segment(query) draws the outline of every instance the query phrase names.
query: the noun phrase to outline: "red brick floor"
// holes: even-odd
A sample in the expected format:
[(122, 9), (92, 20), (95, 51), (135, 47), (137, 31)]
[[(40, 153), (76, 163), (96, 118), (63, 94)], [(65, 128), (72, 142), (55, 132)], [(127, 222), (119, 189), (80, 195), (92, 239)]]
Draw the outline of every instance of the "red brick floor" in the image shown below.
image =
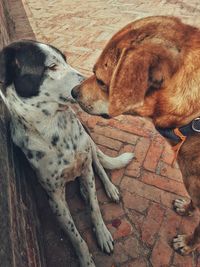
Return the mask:
[[(155, 130), (151, 123), (144, 119), (128, 116), (121, 116), (111, 120), (106, 120), (80, 112), (80, 117), (89, 127), (96, 142), (103, 151), (109, 155), (115, 156), (125, 151), (131, 151), (135, 152), (135, 158), (127, 168), (110, 173), (111, 180), (120, 188), (122, 199), (120, 205), (111, 203), (106, 196), (101, 184), (97, 179), (98, 198), (104, 219), (115, 240), (115, 252), (110, 256), (101, 253), (96, 244), (95, 238), (90, 227), (89, 218), (81, 200), (70, 185), (68, 199), (70, 208), (80, 231), (86, 240), (93, 254), (97, 267), (166, 267), (170, 266), (177, 267), (195, 267), (200, 266), (200, 255), (198, 251), (187, 257), (183, 257), (175, 253), (171, 247), (172, 237), (179, 233), (191, 233), (198, 221), (199, 213), (195, 213), (194, 217), (187, 218), (178, 216), (172, 209), (172, 201), (178, 197), (187, 197), (182, 181), (181, 174), (177, 166), (172, 166), (173, 154), (168, 144)], [(14, 0), (9, 0), (12, 5), (13, 15), (16, 19), (17, 33), (16, 39), (29, 36), (34, 33), (36, 39), (53, 44), (65, 52), (70, 63), (86, 75), (90, 75), (92, 67), (106, 42), (117, 30), (132, 20), (150, 15), (177, 15), (186, 22), (200, 26), (200, 2), (196, 0), (187, 1), (175, 0), (162, 0), (142, 1), (124, 0), (86, 1), (76, 0), (72, 1), (62, 0), (22, 0), (30, 25), (25, 27), (23, 15), (19, 12)], [(62, 267), (67, 266), (74, 267), (78, 265), (72, 250), (68, 247), (68, 242), (66, 246), (62, 247), (63, 255), (70, 249), (69, 256), (64, 262), (50, 263), (47, 266)], [(30, 26), (33, 31), (30, 35)]]

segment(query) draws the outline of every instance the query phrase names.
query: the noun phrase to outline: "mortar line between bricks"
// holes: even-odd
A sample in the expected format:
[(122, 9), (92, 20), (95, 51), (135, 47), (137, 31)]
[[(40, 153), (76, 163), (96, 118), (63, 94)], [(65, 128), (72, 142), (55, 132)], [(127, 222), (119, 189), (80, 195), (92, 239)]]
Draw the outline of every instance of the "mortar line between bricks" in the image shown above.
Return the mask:
[[(159, 173), (154, 172), (156, 171), (149, 170), (143, 167), (143, 171), (148, 172), (152, 174), (154, 174), (162, 177), (163, 178), (169, 179), (170, 180), (174, 182), (181, 183), (179, 184), (183, 185), (183, 181), (180, 181), (172, 178)], [(139, 177), (134, 177), (137, 178)], [(128, 176), (127, 174), (126, 176)], [(141, 174), (140, 176), (142, 176)]]
[[(155, 170), (151, 172), (154, 172), (155, 173), (158, 167), (159, 163), (161, 159), (162, 154), (164, 150), (164, 145), (162, 145), (162, 149), (159, 157), (157, 160), (156, 167), (155, 165)], [(144, 161), (144, 163), (148, 155), (148, 153), (150, 149), (151, 145), (150, 145), (146, 154)], [(150, 169), (149, 171), (151, 171)], [(145, 170), (145, 167), (144, 168)]]
[[(161, 176), (166, 177), (172, 180), (179, 182), (179, 181), (171, 177), (169, 177), (165, 175), (161, 174), (161, 170), (163, 167), (163, 165), (167, 165), (166, 166), (175, 170), (179, 170), (181, 174), (181, 172), (180, 169), (175, 167), (173, 167), (173, 163), (169, 164), (164, 162), (162, 158), (163, 157), (161, 157), (158, 164), (157, 168), (155, 172), (156, 174)], [(181, 180), (182, 178), (182, 173), (181, 175)]]
[[(149, 260), (151, 255), (150, 250), (147, 245), (143, 243), (140, 237), (141, 237), (140, 233), (139, 232), (136, 228), (134, 224), (134, 223), (131, 222), (130, 218), (129, 218), (127, 213), (125, 213), (125, 216), (127, 220), (133, 228), (133, 229), (137, 234), (134, 235), (134, 233), (132, 234), (135, 238), (136, 237), (137, 240), (140, 245), (141, 246), (145, 248), (147, 251), (148, 249), (148, 254)], [(121, 201), (123, 209), (126, 210), (125, 207), (125, 203), (124, 205), (123, 197)]]
[[(150, 246), (146, 245), (145, 243), (141, 241), (149, 251), (148, 260), (149, 266), (150, 266), (154, 267), (153, 266), (151, 263), (151, 257), (153, 250), (154, 247), (156, 243), (159, 239), (160, 237), (159, 233), (162, 225), (164, 221), (164, 217), (166, 216), (166, 207), (163, 207), (162, 203), (161, 205), (160, 203), (161, 208), (162, 206), (164, 210), (164, 216), (163, 214), (162, 222), (160, 224), (159, 229), (156, 235), (156, 237), (152, 245)], [(150, 207), (145, 211), (145, 219), (148, 214), (148, 211)], [(142, 222), (142, 226), (141, 229), (143, 226), (144, 222)], [(154, 203), (152, 200), (150, 206), (152, 203), (153, 202)], [(137, 211), (137, 212), (141, 213), (138, 211)], [(142, 232), (141, 233), (142, 235)], [(141, 238), (141, 235), (140, 236)]]
[[(136, 179), (139, 177), (134, 178), (131, 176), (126, 175), (126, 177), (131, 178), (129, 179), (134, 179), (150, 187), (152, 187), (158, 189), (158, 190), (166, 192), (171, 194), (175, 196), (174, 197), (176, 196), (178, 198), (188, 198), (188, 197), (184, 195), (183, 197), (183, 195), (179, 195), (175, 193), (161, 188), (154, 185), (150, 184), (144, 182), (139, 179)], [(148, 199), (157, 203), (158, 203), (162, 204), (159, 202), (154, 201), (156, 200)], [(130, 193), (134, 193), (132, 192), (131, 192), (128, 190), (126, 190)], [(138, 193), (133, 192), (136, 194)], [(142, 197), (146, 198), (143, 196), (142, 196)]]
[[(157, 174), (160, 176), (167, 179), (171, 180), (171, 181), (179, 183), (181, 185), (183, 185), (183, 181), (179, 181), (174, 179), (167, 176), (161, 175), (163, 174)], [(150, 170), (149, 172), (151, 172)], [(154, 173), (153, 171), (152, 173)]]

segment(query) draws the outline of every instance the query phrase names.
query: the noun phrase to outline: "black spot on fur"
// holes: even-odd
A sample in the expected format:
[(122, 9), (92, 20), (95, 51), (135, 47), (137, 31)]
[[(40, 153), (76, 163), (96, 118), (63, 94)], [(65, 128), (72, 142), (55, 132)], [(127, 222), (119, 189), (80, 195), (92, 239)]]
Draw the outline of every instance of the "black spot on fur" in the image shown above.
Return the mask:
[(42, 159), (45, 155), (45, 153), (41, 151), (37, 151), (36, 154), (36, 158), (37, 160)]
[(46, 96), (50, 96), (50, 95), (47, 91), (45, 94)]
[(69, 144), (66, 144), (66, 149), (70, 149), (70, 148)]
[(65, 155), (63, 153), (59, 153), (58, 156), (58, 158), (61, 158)]
[(59, 101), (60, 100), (64, 102), (67, 102), (67, 100), (64, 96), (60, 95), (59, 97)]
[(55, 134), (52, 136), (51, 144), (54, 146), (56, 146), (59, 140), (59, 136)]
[(69, 160), (68, 162), (65, 158), (63, 161), (63, 163), (67, 165), (68, 163), (69, 165)]
[(64, 116), (59, 116), (58, 121), (57, 123), (59, 128), (66, 129), (67, 120), (66, 119)]
[(73, 149), (76, 150), (77, 149), (77, 145), (73, 143)]
[(29, 140), (29, 137), (27, 135), (24, 139), (24, 142), (27, 144)]
[(33, 155), (31, 151), (28, 151), (27, 155), (28, 159), (32, 159), (33, 157)]
[(46, 116), (50, 116), (51, 114), (48, 110), (44, 109), (42, 109), (42, 111)]

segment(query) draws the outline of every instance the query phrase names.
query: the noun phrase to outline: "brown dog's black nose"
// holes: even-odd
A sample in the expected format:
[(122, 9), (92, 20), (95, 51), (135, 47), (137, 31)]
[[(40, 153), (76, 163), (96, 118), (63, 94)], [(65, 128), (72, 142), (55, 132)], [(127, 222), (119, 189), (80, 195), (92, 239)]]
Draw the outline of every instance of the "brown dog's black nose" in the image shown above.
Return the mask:
[(71, 94), (74, 99), (77, 99), (78, 98), (80, 94), (80, 89), (79, 91), (80, 87), (78, 84), (77, 86), (76, 86), (72, 89)]

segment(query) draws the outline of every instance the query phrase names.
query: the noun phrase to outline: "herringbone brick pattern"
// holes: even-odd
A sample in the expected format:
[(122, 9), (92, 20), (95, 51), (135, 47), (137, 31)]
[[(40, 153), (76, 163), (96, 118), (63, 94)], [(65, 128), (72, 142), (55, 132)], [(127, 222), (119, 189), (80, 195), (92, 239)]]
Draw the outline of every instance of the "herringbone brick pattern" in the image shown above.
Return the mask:
[[(200, 266), (200, 256), (198, 251), (192, 255), (183, 257), (173, 252), (170, 239), (178, 233), (191, 233), (200, 218), (197, 212), (193, 218), (182, 218), (173, 211), (171, 203), (176, 198), (181, 196), (188, 197), (182, 182), (181, 174), (177, 166), (172, 166), (173, 153), (167, 143), (155, 130), (151, 123), (144, 119), (127, 116), (120, 116), (116, 119), (106, 120), (79, 112), (81, 119), (87, 124), (91, 131), (94, 139), (101, 149), (108, 154), (114, 156), (125, 151), (134, 151), (136, 159), (125, 169), (114, 171), (110, 174), (112, 180), (121, 190), (122, 200), (119, 205), (111, 203), (105, 194), (101, 184), (97, 179), (98, 196), (103, 216), (115, 240), (115, 252), (110, 257), (102, 253), (97, 247), (95, 239), (92, 233), (88, 214), (86, 213), (81, 199), (75, 194), (77, 191), (76, 186), (69, 186), (68, 199), (70, 208), (80, 231), (87, 241), (95, 259), (97, 267), (147, 267), (195, 267)], [(105, 44), (116, 31), (131, 21), (143, 17), (151, 15), (177, 15), (187, 22), (200, 27), (200, 2), (196, 0), (187, 1), (175, 0), (153, 0), (149, 1), (117, 0), (94, 1), (90, 0), (83, 1), (79, 0), (70, 1), (66, 0), (22, 0), (31, 27), (37, 40), (50, 43), (58, 47), (67, 55), (69, 63), (86, 75), (91, 73), (92, 67)], [(48, 267), (79, 266), (67, 240), (61, 247), (59, 237), (49, 238), (49, 242), (46, 246), (47, 254), (49, 253)], [(16, 39), (31, 36), (24, 27), (24, 19), (17, 10), (17, 5), (12, 12), (16, 18), (17, 32)], [(53, 241), (59, 246), (60, 251), (51, 249)], [(61, 257), (55, 262), (56, 253)], [(14, 5), (15, 0), (8, 0)], [(68, 254), (68, 259), (63, 255)], [(61, 261), (62, 256), (66, 261)]]

